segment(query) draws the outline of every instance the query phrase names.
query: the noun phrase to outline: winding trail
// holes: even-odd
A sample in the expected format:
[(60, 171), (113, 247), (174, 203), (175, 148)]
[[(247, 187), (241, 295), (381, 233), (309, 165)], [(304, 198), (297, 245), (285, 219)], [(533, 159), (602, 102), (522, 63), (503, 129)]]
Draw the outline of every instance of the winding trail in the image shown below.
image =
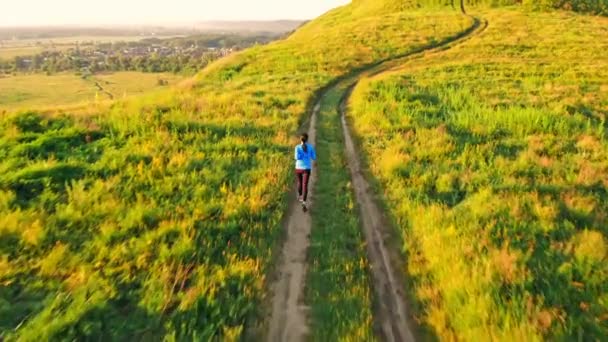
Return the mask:
[[(388, 243), (393, 235), (392, 228), (373, 189), (366, 179), (363, 165), (357, 152), (357, 148), (346, 119), (346, 107), (352, 90), (360, 79), (399, 69), (406, 61), (444, 51), (481, 33), (488, 26), (486, 21), (474, 18), (473, 25), (459, 34), (446, 40), (431, 48), (421, 48), (404, 55), (385, 60), (357, 71), (341, 79), (323, 92), (313, 108), (308, 130), (312, 144), (316, 142), (316, 121), (323, 99), (330, 90), (345, 88), (339, 110), (341, 116), (347, 160), (351, 174), (353, 187), (360, 211), (361, 224), (367, 244), (367, 251), (375, 296), (374, 319), (377, 333), (382, 341), (414, 341), (416, 336), (413, 332), (412, 320), (407, 308), (403, 273), (400, 269), (400, 265), (404, 265), (399, 250)], [(283, 246), (275, 281), (272, 285), (272, 311), (270, 316), (268, 341), (303, 341), (307, 339), (309, 328), (307, 322), (308, 308), (303, 300), (307, 274), (307, 254), (312, 226), (310, 214), (304, 213), (294, 197), (291, 204), (286, 221), (286, 239)], [(311, 206), (314, 206), (314, 186), (317, 174), (313, 172), (310, 187)]]
[(365, 178), (361, 162), (358, 156), (354, 141), (348, 127), (345, 115), (347, 101), (353, 88), (351, 86), (342, 100), (340, 106), (341, 119), (345, 140), (346, 153), (356, 197), (360, 210), (361, 221), (367, 245), (367, 250), (376, 298), (376, 304), (374, 310), (377, 328), (384, 341), (415, 341), (414, 335), (408, 323), (410, 319), (406, 305), (405, 287), (402, 281), (403, 276), (394, 266), (399, 259), (399, 253), (386, 243), (391, 237), (390, 226), (381, 208), (377, 203), (373, 189)]

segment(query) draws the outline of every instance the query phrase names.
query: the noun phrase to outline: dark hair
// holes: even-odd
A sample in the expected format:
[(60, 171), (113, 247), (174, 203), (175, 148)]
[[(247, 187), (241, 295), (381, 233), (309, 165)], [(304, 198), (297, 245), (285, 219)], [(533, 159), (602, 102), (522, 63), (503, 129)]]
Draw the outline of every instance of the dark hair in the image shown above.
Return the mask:
[(301, 139), (302, 147), (304, 152), (307, 152), (307, 147), (306, 142), (307, 144), (308, 138), (309, 138), (307, 133), (302, 133), (300, 139)]

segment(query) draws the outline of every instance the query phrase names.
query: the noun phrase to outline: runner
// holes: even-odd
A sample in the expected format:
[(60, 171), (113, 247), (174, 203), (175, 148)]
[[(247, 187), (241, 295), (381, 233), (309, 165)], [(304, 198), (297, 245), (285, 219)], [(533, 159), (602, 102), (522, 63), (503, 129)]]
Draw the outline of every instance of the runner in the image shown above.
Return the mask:
[(308, 139), (308, 134), (304, 132), (301, 136), (301, 143), (295, 147), (295, 158), (296, 164), (295, 169), (298, 194), (298, 199), (300, 202), (304, 211), (307, 211), (308, 186), (312, 170), (313, 162), (316, 164), (316, 152), (314, 148), (311, 144), (307, 143)]

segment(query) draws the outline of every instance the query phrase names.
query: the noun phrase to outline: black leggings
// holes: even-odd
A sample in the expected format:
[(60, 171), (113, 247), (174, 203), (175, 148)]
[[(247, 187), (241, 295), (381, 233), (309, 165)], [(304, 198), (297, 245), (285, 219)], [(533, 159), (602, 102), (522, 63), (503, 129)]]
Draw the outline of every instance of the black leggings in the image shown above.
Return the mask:
[(305, 170), (300, 170), (296, 169), (296, 176), (298, 195), (301, 196), (304, 201), (308, 200), (307, 199), (308, 193), (308, 186), (310, 178), (311, 173), (311, 169)]

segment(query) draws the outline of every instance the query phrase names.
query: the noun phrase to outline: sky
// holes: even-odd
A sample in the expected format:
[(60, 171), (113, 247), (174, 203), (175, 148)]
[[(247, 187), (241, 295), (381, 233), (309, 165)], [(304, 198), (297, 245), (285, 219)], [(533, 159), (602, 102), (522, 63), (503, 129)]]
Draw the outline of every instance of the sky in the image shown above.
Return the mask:
[(264, 20), (287, 19), (311, 19), (325, 12), (330, 9), (351, 2), (347, 0), (163, 0), (3, 0), (0, 9), (0, 26), (88, 25), (139, 24), (169, 24), (190, 23), (209, 20)]

